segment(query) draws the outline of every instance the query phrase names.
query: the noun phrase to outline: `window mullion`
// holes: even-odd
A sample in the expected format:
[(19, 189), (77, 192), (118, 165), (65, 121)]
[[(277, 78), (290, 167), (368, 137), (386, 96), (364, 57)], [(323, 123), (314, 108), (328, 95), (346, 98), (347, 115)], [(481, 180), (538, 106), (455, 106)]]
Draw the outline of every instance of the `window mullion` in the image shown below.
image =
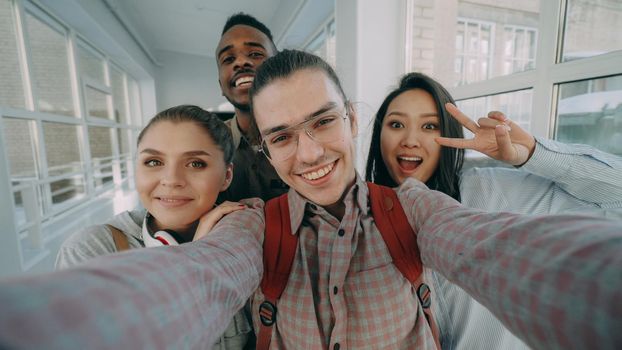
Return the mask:
[(560, 37), (559, 32), (561, 18), (560, 13), (561, 0), (540, 1), (539, 39), (537, 42), (537, 49), (533, 99), (531, 115), (532, 114), (531, 133), (538, 136), (551, 138), (551, 128), (553, 116), (552, 106), (554, 98), (553, 94), (554, 90), (551, 76), (551, 72), (555, 65)]
[(22, 75), (24, 94), (27, 109), (33, 111), (35, 110), (36, 93), (34, 85), (32, 82), (31, 60), (29, 46), (25, 43), (29, 42), (28, 35), (25, 24), (24, 8), (21, 1), (15, 0), (13, 10), (15, 21), (18, 51), (21, 69), (22, 69)]

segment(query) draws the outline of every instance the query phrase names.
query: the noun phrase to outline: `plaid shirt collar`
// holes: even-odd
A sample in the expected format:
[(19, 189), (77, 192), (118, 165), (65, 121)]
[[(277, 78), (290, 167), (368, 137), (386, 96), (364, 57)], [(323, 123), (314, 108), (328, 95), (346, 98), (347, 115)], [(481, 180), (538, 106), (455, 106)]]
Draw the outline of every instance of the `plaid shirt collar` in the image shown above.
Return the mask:
[[(324, 209), (310, 201), (301, 195), (292, 188), (289, 189), (288, 196), (288, 203), (290, 215), (291, 229), (292, 234), (297, 234), (306, 212), (325, 215), (330, 215)], [(356, 175), (355, 182), (350, 188), (344, 198), (346, 205), (346, 213), (350, 210), (351, 203), (356, 204), (362, 215), (367, 215), (369, 210), (368, 195), (368, 189), (365, 181), (361, 178), (357, 171)], [(356, 197), (356, 201), (352, 200)]]

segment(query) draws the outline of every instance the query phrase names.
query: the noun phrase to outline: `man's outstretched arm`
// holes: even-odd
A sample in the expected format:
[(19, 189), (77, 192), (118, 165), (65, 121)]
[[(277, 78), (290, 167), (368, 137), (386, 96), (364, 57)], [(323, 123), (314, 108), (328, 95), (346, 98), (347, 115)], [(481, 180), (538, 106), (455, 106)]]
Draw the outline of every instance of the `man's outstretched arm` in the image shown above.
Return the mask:
[(591, 217), (569, 216), (523, 216), (506, 213), (488, 213), (460, 206), (458, 202), (438, 192), (426, 190), (424, 185), (410, 180), (399, 188), (402, 205), (410, 211), (413, 226), (418, 230), (418, 243), (423, 263), (462, 288), (486, 307), (514, 333), (532, 347), (538, 349), (562, 349), (579, 348), (619, 349), (622, 345), (622, 262), (622, 221)]
[[(258, 286), (262, 273), (262, 255), (261, 238), (264, 226), (262, 208), (248, 208), (223, 218), (207, 238), (180, 246), (143, 249), (99, 258), (86, 265), (71, 269), (37, 276), (7, 280), (0, 283), (0, 348), (14, 349), (29, 348), (63, 349), (112, 348), (205, 348), (214, 343), (225, 329), (232, 318)], [(255, 206), (262, 207), (257, 201)]]

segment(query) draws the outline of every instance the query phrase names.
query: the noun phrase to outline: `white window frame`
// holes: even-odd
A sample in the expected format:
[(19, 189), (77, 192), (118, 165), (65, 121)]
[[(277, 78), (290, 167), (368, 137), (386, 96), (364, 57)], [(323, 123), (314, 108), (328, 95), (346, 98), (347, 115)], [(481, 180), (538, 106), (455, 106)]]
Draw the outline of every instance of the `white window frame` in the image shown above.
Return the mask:
[[(496, 23), (483, 20), (462, 17), (458, 17), (456, 21), (459, 22), (464, 22), (464, 31), (465, 35), (463, 45), (463, 49), (461, 53), (456, 52), (456, 58), (461, 58), (463, 63), (463, 69), (459, 80), (463, 85), (466, 80), (466, 62), (468, 57), (475, 57), (479, 63), (483, 57), (486, 57), (487, 63), (486, 74), (488, 78), (491, 75), (494, 63), (495, 39)], [(467, 53), (466, 46), (469, 45), (466, 37), (467, 29), (470, 24), (474, 24), (478, 26), (478, 43), (481, 42), (481, 29), (483, 25), (488, 25), (490, 28), (490, 44), (488, 54), (485, 56), (478, 52), (477, 57)], [(478, 68), (475, 72), (479, 75), (480, 72)]]
[[(331, 53), (329, 52), (328, 39), (331, 34), (331, 25), (334, 32), (336, 29), (334, 13), (324, 20), (320, 26), (312, 33), (302, 46), (303, 50), (310, 52), (313, 52), (320, 48), (322, 53), (320, 56), (327, 61), (333, 68), (336, 64), (336, 62), (330, 62)], [(335, 57), (335, 53), (333, 52), (331, 57)], [(334, 34), (334, 38), (336, 38), (336, 34)]]
[[(540, 7), (536, 58), (535, 69), (454, 87), (447, 87), (449, 91), (456, 100), (464, 100), (527, 89), (533, 89), (531, 132), (537, 136), (553, 138), (555, 129), (558, 94), (558, 88), (560, 84), (581, 80), (592, 79), (622, 74), (622, 49), (597, 56), (580, 59), (568, 62), (560, 62), (561, 52), (564, 37), (560, 35), (564, 29), (564, 19), (567, 0), (540, 0)], [(412, 13), (413, 0), (407, 0), (405, 14), (412, 14), (406, 18), (406, 28), (411, 27), (413, 18)], [(407, 50), (403, 55), (408, 58), (411, 54)], [(411, 42), (405, 45), (406, 50), (411, 47)]]
[[(132, 155), (135, 151), (134, 140), (141, 128), (142, 117), (134, 114), (141, 111), (140, 91), (129, 91), (129, 78), (140, 88), (138, 81), (129, 75), (106, 55), (42, 5), (35, 1), (23, 0), (11, 0), (19, 58), (25, 101), (25, 109), (0, 106), (0, 145), (4, 141), (3, 134), (4, 130), (3, 123), (4, 117), (27, 121), (31, 124), (30, 132), (35, 154), (35, 165), (38, 177), (28, 184), (12, 185), (8, 159), (3, 146), (0, 152), (0, 175), (0, 188), (11, 194), (0, 200), (1, 216), (11, 237), (7, 240), (8, 244), (0, 249), (0, 254), (8, 258), (7, 265), (14, 270), (17, 261), (17, 269), (24, 271), (29, 270), (48, 257), (55, 248), (48, 245), (66, 232), (55, 232), (51, 228), (67, 220), (112, 191), (132, 189), (133, 167)], [(58, 115), (38, 111), (35, 104), (37, 92), (33, 89), (29, 41), (25, 25), (26, 12), (63, 35), (66, 41), (72, 100), (75, 116)], [(77, 135), (82, 165), (81, 170), (50, 177), (43, 130), (43, 122), (59, 123), (78, 127)], [(93, 175), (96, 170), (90, 158), (88, 126), (100, 126), (110, 128), (113, 154), (110, 158), (112, 166), (113, 181), (97, 189), (93, 185)], [(84, 195), (58, 204), (52, 204), (51, 183), (80, 176), (84, 182)], [(104, 64), (104, 84), (88, 76), (80, 77), (77, 55), (78, 45), (101, 58)], [(112, 65), (122, 75), (127, 123), (120, 123), (113, 119), (114, 104), (109, 71)], [(93, 88), (107, 94), (109, 120), (88, 116), (84, 92), (86, 88)], [(31, 193), (29, 198), (22, 197), (23, 206), (28, 200), (30, 207), (25, 223), (16, 221), (14, 198), (16, 192)], [(128, 134), (129, 154), (120, 154), (118, 129)], [(26, 257), (22, 244), (27, 238), (37, 253)], [(127, 167), (126, 177), (122, 177), (121, 167), (122, 161)], [(37, 198), (42, 202), (40, 207)]]

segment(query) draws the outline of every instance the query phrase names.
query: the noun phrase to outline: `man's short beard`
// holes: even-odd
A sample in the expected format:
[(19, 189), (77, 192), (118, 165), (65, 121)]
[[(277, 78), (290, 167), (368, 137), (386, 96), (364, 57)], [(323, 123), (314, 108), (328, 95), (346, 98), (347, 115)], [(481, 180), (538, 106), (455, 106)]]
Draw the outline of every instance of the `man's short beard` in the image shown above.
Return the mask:
[(245, 113), (249, 113), (250, 111), (250, 104), (246, 103), (247, 104), (238, 103), (226, 96), (225, 96), (228, 101), (238, 110)]

